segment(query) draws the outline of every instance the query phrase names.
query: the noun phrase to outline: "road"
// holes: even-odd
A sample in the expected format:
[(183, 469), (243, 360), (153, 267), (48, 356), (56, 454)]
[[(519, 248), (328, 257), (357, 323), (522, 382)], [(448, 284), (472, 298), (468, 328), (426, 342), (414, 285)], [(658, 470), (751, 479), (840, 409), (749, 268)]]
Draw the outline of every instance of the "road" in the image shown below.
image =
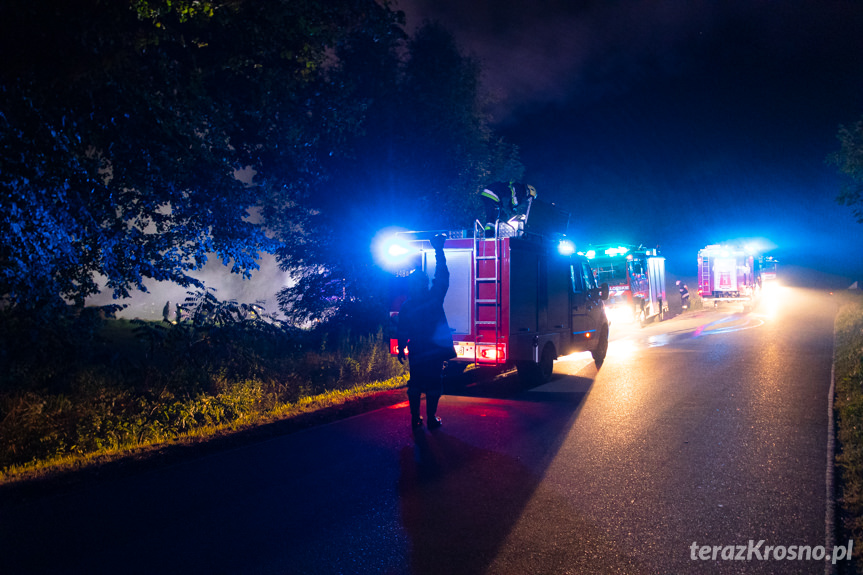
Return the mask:
[[(413, 435), (405, 403), (132, 477), (90, 482), (58, 494), (0, 505), (0, 573), (357, 573), (414, 574), (713, 573), (825, 573), (824, 561), (757, 559), (767, 546), (820, 546), (825, 544), (827, 434), (834, 306), (828, 296), (787, 287), (775, 291), (751, 314), (730, 308), (689, 313), (643, 329), (615, 326), (607, 360), (599, 371), (583, 353), (559, 360), (550, 384), (524, 389), (512, 377), (473, 386), (441, 400), (442, 429)], [(702, 546), (745, 546), (765, 540), (747, 560), (693, 559)]]

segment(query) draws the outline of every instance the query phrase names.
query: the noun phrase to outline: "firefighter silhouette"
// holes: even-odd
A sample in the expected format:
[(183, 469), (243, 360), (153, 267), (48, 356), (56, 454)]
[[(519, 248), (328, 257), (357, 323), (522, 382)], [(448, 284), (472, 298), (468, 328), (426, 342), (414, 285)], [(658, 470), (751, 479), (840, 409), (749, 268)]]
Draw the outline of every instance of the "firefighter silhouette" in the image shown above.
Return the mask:
[(681, 300), (682, 310), (688, 309), (690, 296), (689, 293), (688, 288), (685, 283), (684, 283), (679, 280), (677, 280), (676, 284), (678, 288), (680, 294)]
[(484, 188), (481, 194), (481, 199), (484, 205), (486, 222), (484, 228), (486, 237), (494, 237), (496, 220), (507, 220), (513, 216), (526, 213), (531, 202), (537, 195), (535, 187), (519, 182), (494, 182)]
[(421, 394), (425, 393), (429, 430), (442, 426), (441, 419), (435, 415), (443, 388), (443, 374), (447, 361), (456, 357), (452, 336), (443, 307), (443, 302), (449, 286), (449, 273), (443, 248), (445, 236), (439, 234), (430, 240), (435, 252), (435, 273), (431, 289), (428, 285), (428, 277), (423, 270), (415, 270), (409, 278), (409, 296), (402, 306), (398, 318), (398, 360), (403, 363), (407, 353), (410, 375), (407, 392), (410, 409), (412, 428), (419, 429), (423, 423), (420, 413)]

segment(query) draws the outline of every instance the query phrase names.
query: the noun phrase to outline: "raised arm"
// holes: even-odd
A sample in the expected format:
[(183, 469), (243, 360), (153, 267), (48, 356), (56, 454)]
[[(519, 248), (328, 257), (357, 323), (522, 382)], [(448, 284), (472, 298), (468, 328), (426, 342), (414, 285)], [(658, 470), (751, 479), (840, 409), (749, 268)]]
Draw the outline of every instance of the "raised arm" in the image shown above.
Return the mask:
[(450, 274), (447, 265), (445, 253), (443, 247), (446, 238), (443, 234), (438, 234), (431, 239), (431, 244), (435, 251), (435, 273), (432, 284), (431, 290), (434, 296), (442, 300), (447, 292), (449, 286)]

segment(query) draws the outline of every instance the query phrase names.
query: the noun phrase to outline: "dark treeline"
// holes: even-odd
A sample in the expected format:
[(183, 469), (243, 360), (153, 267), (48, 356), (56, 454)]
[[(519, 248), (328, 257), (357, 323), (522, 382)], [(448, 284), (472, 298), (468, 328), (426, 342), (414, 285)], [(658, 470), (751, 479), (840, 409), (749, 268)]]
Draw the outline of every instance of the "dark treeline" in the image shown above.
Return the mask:
[(261, 251), (275, 253), (281, 266), (293, 273), (299, 283), (279, 296), (284, 313), (294, 322), (334, 318), (372, 327), (381, 309), (380, 274), (372, 264), (369, 245), (376, 230), (394, 223), (416, 228), (464, 227), (478, 214), (475, 191), (485, 181), (521, 176), (517, 150), (495, 136), (484, 118), (478, 63), (462, 53), (446, 29), (428, 22), (409, 37), (402, 13), (374, 0), (208, 1), (9, 0), (0, 6), (0, 288), (8, 309), (46, 310), (60, 301), (83, 305), (85, 298), (104, 288), (123, 298), (152, 278), (201, 288), (190, 273), (215, 256), (236, 273), (250, 274)]

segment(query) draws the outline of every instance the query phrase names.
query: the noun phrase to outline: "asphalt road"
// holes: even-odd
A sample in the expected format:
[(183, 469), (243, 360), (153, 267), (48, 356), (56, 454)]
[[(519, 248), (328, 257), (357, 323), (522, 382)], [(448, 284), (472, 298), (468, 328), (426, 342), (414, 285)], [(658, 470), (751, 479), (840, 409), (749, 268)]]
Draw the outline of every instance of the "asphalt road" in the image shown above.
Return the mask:
[[(411, 433), (406, 403), (131, 477), (97, 481), (20, 503), (6, 501), (0, 508), (0, 573), (324, 573), (505, 574), (620, 573), (825, 573), (825, 561), (787, 559), (793, 546), (825, 546), (827, 435), (834, 306), (828, 295), (784, 288), (769, 295), (757, 310), (745, 314), (732, 307), (683, 315), (643, 329), (614, 326), (608, 358), (599, 371), (584, 353), (559, 360), (551, 383), (530, 389), (510, 377), (471, 386), (442, 400), (443, 429)], [(727, 546), (747, 546), (765, 540), (747, 560), (721, 560)], [(786, 559), (758, 559), (767, 546), (781, 546)], [(718, 546), (717, 559), (695, 560), (702, 546)]]

